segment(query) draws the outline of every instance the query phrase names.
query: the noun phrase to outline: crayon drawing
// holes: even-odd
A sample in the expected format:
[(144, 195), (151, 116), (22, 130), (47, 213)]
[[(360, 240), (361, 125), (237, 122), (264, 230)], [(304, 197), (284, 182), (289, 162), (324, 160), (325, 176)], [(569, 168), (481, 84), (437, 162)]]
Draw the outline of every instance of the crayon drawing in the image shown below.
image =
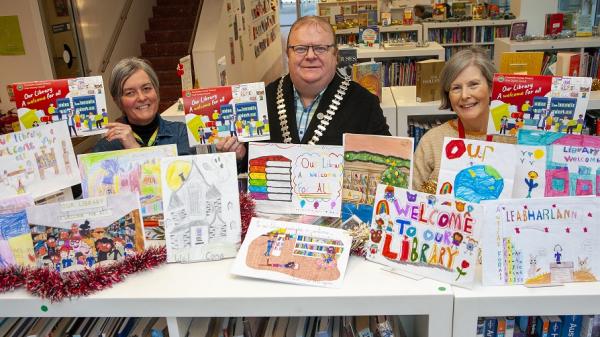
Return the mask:
[(37, 266), (50, 268), (62, 272), (67, 272), (109, 265), (128, 256), (144, 250), (145, 245), (142, 219), (139, 209), (139, 200), (136, 194), (119, 194), (114, 195), (83, 199), (59, 203), (34, 206), (27, 208), (27, 220), (31, 228), (29, 239), (33, 244)]
[(8, 134), (0, 135), (0, 157), (2, 161), (2, 167), (0, 171), (0, 196), (12, 196), (20, 194), (28, 194), (36, 199), (79, 183), (80, 179), (77, 169), (77, 164), (71, 141), (67, 132), (65, 123), (53, 123), (35, 128)]
[(373, 210), (373, 206), (377, 184), (383, 184), (406, 188), (410, 187), (412, 172), (413, 139), (405, 137), (393, 137), (370, 135), (344, 134), (344, 170), (342, 204), (342, 220), (346, 221), (354, 215), (364, 223), (370, 223)]
[(289, 213), (340, 217), (341, 203), (343, 169), (343, 150), (341, 146), (308, 145), (296, 144), (250, 143), (249, 150), (249, 171), (248, 190), (255, 201), (258, 211), (269, 213)]
[[(518, 146), (520, 150), (535, 153), (545, 154), (535, 161), (535, 171), (539, 175), (535, 183), (539, 191), (534, 196), (554, 197), (559, 196), (576, 196), (593, 195), (600, 196), (600, 138), (592, 136), (568, 134), (534, 130), (524, 130), (518, 133)], [(515, 190), (514, 197), (527, 197), (526, 190), (521, 184), (521, 180), (517, 180), (519, 185)], [(518, 163), (519, 167), (517, 171), (521, 173), (529, 169), (526, 165), (532, 161)]]
[(344, 231), (339, 229), (259, 218), (253, 218), (249, 227), (248, 232), (232, 268), (232, 273), (238, 275), (294, 283), (320, 286), (339, 287), (343, 279), (349, 256), (351, 237)]
[(485, 214), (485, 227), (481, 245), (486, 248), (482, 251), (483, 265), (483, 285), (539, 284), (598, 281), (600, 271), (600, 239), (598, 225), (600, 201), (593, 197), (579, 197), (561, 198), (547, 197), (549, 198), (499, 200), (486, 203)]
[(511, 144), (506, 144), (467, 139), (450, 138), (446, 137), (444, 141), (440, 171), (438, 179), (438, 195), (450, 194), (457, 199), (465, 201), (478, 203), (484, 200), (493, 200), (511, 197), (514, 179), (517, 156), (515, 146)]
[(163, 158), (161, 162), (162, 188), (165, 219), (165, 233), (168, 262), (188, 262), (217, 260), (234, 257), (241, 240), (241, 224), (237, 178), (237, 173), (235, 153), (229, 152), (225, 153)]
[(140, 199), (142, 216), (144, 217), (146, 239), (164, 239), (164, 228), (149, 226), (147, 222), (157, 223), (156, 219), (163, 220), (163, 214), (160, 168), (160, 158), (177, 156), (177, 150), (174, 144), (132, 149), (84, 154), (78, 156), (79, 166), (82, 179), (82, 192), (84, 197), (93, 197), (127, 192), (139, 194)]
[(19, 195), (0, 199), (0, 270), (13, 265), (34, 265), (35, 257), (34, 258), (33, 246), (30, 239), (30, 233), (26, 215), (25, 208), (34, 205), (33, 199), (28, 195)]
[(391, 186), (378, 184), (373, 215), (370, 228), (370, 238), (366, 245), (367, 259), (401, 270), (449, 283), (466, 287), (472, 286), (475, 278), (475, 268), (483, 224), (483, 207), (474, 203), (458, 201), (449, 197), (432, 195)]

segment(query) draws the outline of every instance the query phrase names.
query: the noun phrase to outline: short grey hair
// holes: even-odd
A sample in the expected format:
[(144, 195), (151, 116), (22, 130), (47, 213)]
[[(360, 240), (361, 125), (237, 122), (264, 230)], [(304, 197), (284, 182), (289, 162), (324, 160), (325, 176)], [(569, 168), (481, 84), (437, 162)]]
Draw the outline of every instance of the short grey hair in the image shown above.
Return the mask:
[(114, 101), (120, 109), (122, 109), (121, 100), (123, 93), (123, 85), (133, 74), (139, 70), (143, 70), (148, 75), (157, 95), (158, 101), (160, 101), (159, 84), (158, 76), (148, 61), (135, 57), (129, 57), (119, 61), (112, 70), (109, 82), (110, 93)]
[(337, 52), (337, 41), (336, 37), (335, 32), (332, 26), (328, 21), (321, 17), (312, 15), (311, 15), (301, 17), (294, 22), (291, 27), (288, 35), (287, 46), (289, 48), (289, 37), (291, 37), (293, 32), (297, 29), (303, 26), (309, 25), (313, 25), (319, 27), (323, 29), (331, 34), (333, 40), (333, 44), (334, 52)]
[(439, 89), (441, 94), (441, 104), (439, 109), (452, 109), (449, 97), (449, 91), (452, 83), (464, 69), (471, 65), (475, 66), (480, 70), (486, 81), (490, 90), (492, 89), (493, 77), (497, 70), (486, 50), (478, 47), (473, 47), (459, 51), (453, 55), (445, 65), (440, 76), (440, 85)]

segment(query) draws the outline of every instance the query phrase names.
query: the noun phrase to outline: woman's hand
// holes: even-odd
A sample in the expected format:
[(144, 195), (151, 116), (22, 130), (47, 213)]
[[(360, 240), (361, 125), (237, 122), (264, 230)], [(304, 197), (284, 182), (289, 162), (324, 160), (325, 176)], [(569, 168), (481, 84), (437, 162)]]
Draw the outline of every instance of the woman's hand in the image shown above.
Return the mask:
[(119, 140), (125, 149), (137, 148), (141, 147), (136, 140), (134, 136), (130, 125), (125, 124), (116, 122), (112, 122), (114, 123), (109, 123), (105, 126), (108, 130), (105, 135), (105, 138), (109, 141)]
[(245, 157), (246, 153), (246, 145), (238, 141), (236, 137), (227, 136), (216, 144), (216, 148), (218, 152), (235, 152), (236, 156), (236, 160), (241, 160)]

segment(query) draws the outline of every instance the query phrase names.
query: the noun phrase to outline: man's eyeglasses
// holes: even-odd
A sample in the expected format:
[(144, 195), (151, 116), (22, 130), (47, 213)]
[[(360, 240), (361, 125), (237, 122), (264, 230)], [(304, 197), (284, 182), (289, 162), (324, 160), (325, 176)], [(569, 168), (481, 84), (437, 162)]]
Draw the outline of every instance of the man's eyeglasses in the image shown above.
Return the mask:
[(332, 44), (330, 45), (300, 45), (288, 46), (288, 48), (293, 50), (297, 55), (306, 55), (311, 47), (315, 55), (321, 55), (327, 52), (331, 48), (335, 46)]

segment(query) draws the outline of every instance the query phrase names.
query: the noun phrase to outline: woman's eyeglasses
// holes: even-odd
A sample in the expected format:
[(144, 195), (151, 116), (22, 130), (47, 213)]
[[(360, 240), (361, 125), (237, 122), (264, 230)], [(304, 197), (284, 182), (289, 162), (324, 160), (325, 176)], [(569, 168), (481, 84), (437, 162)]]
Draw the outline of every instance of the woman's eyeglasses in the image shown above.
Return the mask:
[(332, 44), (330, 45), (300, 45), (288, 46), (288, 48), (293, 50), (297, 55), (306, 55), (311, 47), (315, 55), (321, 55), (327, 52), (331, 48), (335, 46)]

